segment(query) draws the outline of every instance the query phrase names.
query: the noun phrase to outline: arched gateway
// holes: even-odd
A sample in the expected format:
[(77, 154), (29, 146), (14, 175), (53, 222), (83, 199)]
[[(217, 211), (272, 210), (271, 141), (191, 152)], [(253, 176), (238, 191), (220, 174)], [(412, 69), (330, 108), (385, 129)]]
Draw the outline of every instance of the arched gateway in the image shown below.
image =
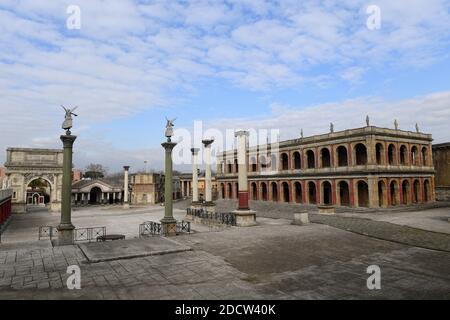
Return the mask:
[[(7, 184), (13, 191), (12, 202), (12, 212), (19, 213), (26, 213), (28, 205), (44, 204), (48, 206), (50, 211), (61, 211), (61, 197), (63, 166), (63, 150), (45, 149), (13, 148), (7, 148), (7, 159), (5, 164)], [(36, 186), (36, 181), (43, 182), (42, 186)]]

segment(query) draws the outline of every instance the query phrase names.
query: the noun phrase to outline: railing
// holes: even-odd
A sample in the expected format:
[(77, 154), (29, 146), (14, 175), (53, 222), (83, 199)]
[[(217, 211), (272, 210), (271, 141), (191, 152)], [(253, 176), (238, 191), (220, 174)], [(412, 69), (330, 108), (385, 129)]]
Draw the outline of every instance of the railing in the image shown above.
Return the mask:
[(187, 215), (191, 215), (191, 216), (210, 221), (212, 221), (223, 224), (234, 226), (236, 225), (236, 219), (234, 214), (233, 213), (207, 212), (206, 210), (202, 209), (197, 209), (187, 208)]
[[(146, 221), (139, 225), (139, 237), (157, 236), (161, 236), (162, 234), (162, 225), (159, 223), (150, 221)], [(191, 233), (191, 223), (187, 221), (181, 221), (176, 223), (176, 230), (177, 234), (184, 233)]]
[(92, 241), (96, 241), (98, 237), (105, 236), (106, 234), (106, 227), (87, 227), (89, 228), (84, 228), (74, 229), (73, 236), (73, 238), (74, 242), (81, 241), (86, 241), (90, 242)]
[(139, 225), (139, 237), (150, 236), (157, 236), (161, 235), (161, 232), (162, 228), (160, 223), (158, 223), (150, 221), (146, 221)]
[[(97, 237), (104, 236), (106, 235), (106, 227), (90, 227), (86, 228), (78, 228), (73, 230), (73, 241), (76, 242), (87, 241), (89, 242), (97, 240)], [(48, 239), (52, 240), (53, 238), (57, 237), (58, 231), (56, 227), (50, 226), (40, 226), (39, 229), (38, 239), (40, 240), (44, 239)]]
[(177, 233), (189, 233), (190, 235), (191, 229), (191, 223), (183, 220), (184, 221), (178, 222), (177, 223)]
[(56, 236), (58, 232), (57, 228), (52, 226), (41, 226), (39, 227), (38, 240), (44, 239), (48, 239), (52, 240), (52, 238), (56, 237)]

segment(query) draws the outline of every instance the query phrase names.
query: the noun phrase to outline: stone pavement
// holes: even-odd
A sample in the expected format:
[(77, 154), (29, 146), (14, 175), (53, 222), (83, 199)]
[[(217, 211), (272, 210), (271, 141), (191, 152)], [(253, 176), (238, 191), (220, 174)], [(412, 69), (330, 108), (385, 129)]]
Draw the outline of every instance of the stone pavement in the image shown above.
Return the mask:
[(450, 234), (428, 231), (407, 226), (404, 226), (383, 221), (377, 221), (366, 218), (345, 217), (334, 215), (310, 214), (310, 222), (326, 224), (341, 229), (365, 235), (372, 237), (401, 243), (419, 247), (450, 252)]
[[(192, 251), (93, 263), (89, 263), (79, 246), (52, 247), (49, 241), (36, 242), (36, 235), (30, 236), (27, 242), (19, 241), (15, 234), (6, 234), (7, 243), (0, 244), (0, 299), (194, 299), (198, 300), (209, 299), (450, 299), (450, 252), (436, 251), (373, 238), (321, 224), (299, 226), (291, 225), (290, 219), (274, 219), (258, 217), (259, 226), (248, 228), (229, 227), (217, 232), (210, 232), (205, 226), (193, 225), (195, 233), (170, 239), (184, 246), (191, 247)], [(76, 219), (86, 225), (107, 225), (115, 233), (127, 232), (127, 240), (120, 242), (120, 246), (132, 245), (135, 241), (132, 236), (137, 233), (137, 226), (140, 221), (157, 219), (161, 214), (161, 208), (153, 208), (149, 212), (138, 210), (131, 211), (94, 209), (79, 211)], [(35, 227), (48, 217), (43, 214), (31, 215), (12, 221), (10, 232), (21, 234), (31, 230), (27, 222)], [(81, 269), (81, 290), (68, 290), (65, 285), (69, 275), (65, 273), (68, 265), (78, 265)], [(367, 290), (367, 267), (375, 264), (381, 267), (381, 290)], [(177, 210), (178, 219), (183, 216), (183, 211)], [(97, 244), (106, 248), (112, 243)], [(148, 239), (150, 247), (153, 238)]]

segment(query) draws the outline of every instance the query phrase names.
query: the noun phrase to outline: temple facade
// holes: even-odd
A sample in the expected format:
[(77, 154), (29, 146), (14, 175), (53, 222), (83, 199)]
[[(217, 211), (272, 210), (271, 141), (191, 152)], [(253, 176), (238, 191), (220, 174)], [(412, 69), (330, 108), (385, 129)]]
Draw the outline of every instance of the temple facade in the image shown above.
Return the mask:
[[(432, 136), (428, 134), (369, 126), (336, 132), (308, 137), (284, 141), (275, 144), (261, 145), (249, 148), (247, 152), (248, 189), (250, 199), (267, 201), (306, 204), (378, 208), (431, 202), (435, 200), (435, 192), (434, 169), (432, 155)], [(236, 149), (217, 154), (217, 177), (219, 197), (226, 199), (238, 198), (238, 165)]]

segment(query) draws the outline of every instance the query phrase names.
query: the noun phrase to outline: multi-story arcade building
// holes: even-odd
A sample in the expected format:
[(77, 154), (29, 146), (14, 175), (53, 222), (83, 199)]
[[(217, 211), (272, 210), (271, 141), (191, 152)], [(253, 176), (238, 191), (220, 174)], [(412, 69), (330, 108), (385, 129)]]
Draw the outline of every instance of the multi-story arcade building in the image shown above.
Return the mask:
[[(434, 183), (434, 171), (432, 155), (432, 135), (422, 133), (367, 126), (365, 127), (279, 142), (276, 153), (271, 151), (275, 148), (270, 144), (249, 148), (247, 160), (249, 198), (255, 200), (310, 204), (378, 208), (431, 202), (435, 200)], [(219, 197), (227, 199), (237, 198), (238, 193), (237, 160), (237, 150), (230, 150), (217, 155), (217, 176)]]

